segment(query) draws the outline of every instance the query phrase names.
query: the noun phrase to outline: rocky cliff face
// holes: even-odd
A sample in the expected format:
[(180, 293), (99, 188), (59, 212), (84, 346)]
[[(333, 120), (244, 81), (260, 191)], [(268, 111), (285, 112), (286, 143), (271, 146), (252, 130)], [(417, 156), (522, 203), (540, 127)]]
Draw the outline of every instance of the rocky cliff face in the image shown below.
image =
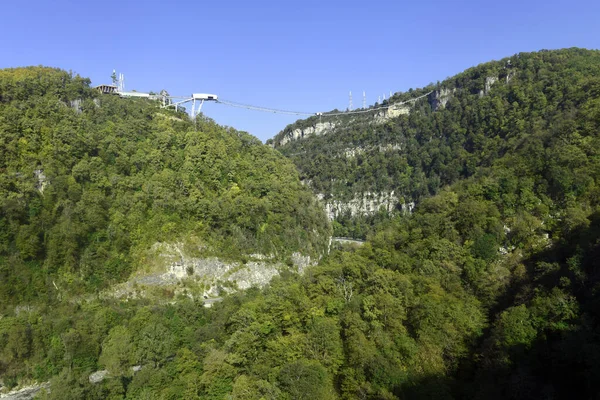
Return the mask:
[(274, 146), (282, 146), (291, 141), (301, 139), (309, 136), (316, 135), (320, 135), (325, 134), (332, 130), (336, 127), (336, 124), (332, 122), (317, 122), (314, 126), (310, 126), (303, 129), (299, 128), (292, 130), (282, 137)]
[(411, 106), (407, 104), (393, 104), (386, 108), (382, 109), (375, 114), (373, 118), (373, 122), (371, 123), (377, 124), (381, 124), (386, 122), (393, 118), (403, 115), (409, 115), (411, 108)]
[[(349, 199), (346, 187), (341, 187), (336, 176), (328, 169), (327, 162), (320, 158), (313, 164), (305, 162), (315, 155), (326, 155), (331, 161), (331, 170), (348, 171), (348, 165), (364, 165), (364, 160), (383, 159), (402, 156), (407, 147), (408, 137), (390, 139), (389, 126), (383, 125), (397, 118), (398, 125), (402, 123), (398, 118), (429, 107), (434, 112), (444, 110), (453, 97), (479, 93), (480, 97), (488, 95), (495, 85), (508, 84), (517, 71), (508, 70), (499, 75), (492, 73), (477, 75), (466, 84), (459, 79), (450, 79), (436, 88), (431, 87), (425, 88), (418, 92), (411, 92), (412, 98), (408, 98), (408, 93), (392, 99), (388, 107), (374, 108), (367, 112), (358, 114), (331, 116), (322, 115), (324, 121), (327, 117), (329, 122), (323, 122), (313, 117), (287, 128), (273, 139), (273, 147), (281, 147), (282, 153), (291, 157), (303, 157), (299, 164), (302, 173), (306, 174), (305, 184), (313, 188), (324, 205), (328, 216), (332, 220), (342, 216), (357, 216), (373, 214), (382, 208), (389, 212), (397, 210), (408, 213), (415, 206), (407, 194), (388, 192), (363, 191), (366, 185), (355, 185), (361, 188), (361, 192), (355, 192), (353, 197)], [(331, 192), (313, 186), (313, 170), (325, 171), (332, 182), (337, 182)], [(353, 176), (347, 182), (347, 187), (354, 185), (361, 177)], [(476, 80), (477, 84), (476, 88), (468, 84)], [(347, 164), (339, 161), (346, 158)], [(316, 138), (323, 135), (329, 136)]]
[(262, 287), (269, 283), (271, 279), (285, 270), (290, 270), (301, 273), (308, 266), (317, 263), (309, 256), (305, 256), (299, 253), (294, 253), (290, 258), (290, 265), (274, 261), (272, 256), (256, 254), (249, 255), (246, 261), (242, 262), (225, 261), (215, 257), (203, 258), (192, 256), (184, 250), (184, 245), (180, 243), (157, 243), (153, 248), (155, 262), (159, 266), (157, 271), (150, 273), (141, 273), (120, 285), (110, 292), (108, 296), (121, 298), (146, 297), (147, 289), (160, 288), (172, 291), (174, 295), (185, 295), (189, 297), (201, 296), (206, 299), (216, 297), (239, 290), (247, 289), (253, 286)]
[(452, 96), (456, 91), (456, 89), (451, 89), (444, 88), (437, 90), (433, 93), (430, 99), (430, 103), (434, 111), (436, 111), (444, 108)]
[(32, 385), (13, 390), (9, 392), (1, 393), (2, 387), (0, 384), (0, 399), (9, 400), (30, 400), (35, 398), (42, 389), (49, 390), (50, 386), (51, 385), (47, 382), (44, 383)]
[[(276, 147), (281, 147), (293, 141), (309, 137), (327, 134), (334, 131), (334, 130), (343, 123), (337, 121), (319, 121), (313, 125), (303, 128), (292, 129), (286, 132), (278, 138), (274, 139), (273, 146)], [(388, 107), (379, 109), (380, 110), (375, 109), (369, 115), (372, 124), (382, 124), (393, 118), (403, 115), (408, 115), (413, 105), (409, 103), (399, 103), (397, 104), (393, 104)], [(334, 117), (322, 116), (325, 118), (336, 118)]]
[(414, 202), (406, 203), (401, 203), (393, 191), (389, 193), (375, 193), (367, 192), (356, 196), (349, 201), (345, 201), (334, 199), (325, 199), (323, 194), (317, 195), (325, 207), (326, 213), (331, 221), (342, 215), (349, 215), (353, 217), (365, 215), (370, 215), (375, 213), (382, 209), (388, 212), (391, 212), (397, 209), (407, 213), (411, 212), (415, 205)]

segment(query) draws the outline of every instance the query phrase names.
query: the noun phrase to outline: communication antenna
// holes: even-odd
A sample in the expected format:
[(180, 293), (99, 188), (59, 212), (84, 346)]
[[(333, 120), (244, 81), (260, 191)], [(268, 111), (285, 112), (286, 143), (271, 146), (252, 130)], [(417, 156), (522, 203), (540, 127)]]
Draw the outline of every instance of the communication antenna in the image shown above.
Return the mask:
[(381, 103), (381, 96), (378, 96), (378, 103)]
[(118, 92), (124, 92), (125, 90), (124, 78), (124, 74), (122, 73), (119, 74), (118, 85)]
[(349, 95), (349, 108), (348, 106), (349, 111), (352, 111), (353, 109), (353, 102), (352, 97), (352, 93), (350, 90)]
[(363, 109), (366, 109), (366, 93), (367, 92), (363, 91)]

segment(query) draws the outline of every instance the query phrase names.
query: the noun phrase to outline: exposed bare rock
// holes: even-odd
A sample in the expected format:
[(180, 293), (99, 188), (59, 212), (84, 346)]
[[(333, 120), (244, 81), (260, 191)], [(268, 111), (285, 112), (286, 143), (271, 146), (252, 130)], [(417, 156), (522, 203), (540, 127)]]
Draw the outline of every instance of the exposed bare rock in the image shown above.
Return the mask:
[(444, 109), (447, 103), (452, 96), (456, 91), (455, 89), (442, 88), (432, 93), (433, 97), (431, 101), (433, 111)]
[(498, 81), (498, 78), (493, 76), (489, 76), (491, 77), (486, 77), (485, 88), (485, 94), (489, 93), (490, 90), (493, 84)]
[(400, 202), (394, 191), (388, 193), (374, 193), (368, 192), (358, 195), (348, 201), (331, 199), (325, 200), (324, 194), (316, 194), (320, 201), (324, 204), (326, 212), (330, 220), (333, 220), (339, 216), (345, 215), (349, 213), (352, 217), (363, 215), (370, 215), (375, 213), (382, 208), (391, 213), (394, 209), (399, 209), (405, 214), (411, 214), (415, 206), (415, 202)]
[(316, 135), (322, 135), (327, 133), (332, 130), (336, 127), (336, 123), (326, 121), (317, 123), (313, 126), (310, 126), (302, 129), (298, 128), (291, 131), (282, 138), (276, 145), (278, 146), (282, 146), (291, 141), (301, 139), (309, 136)]
[(34, 174), (37, 180), (36, 187), (36, 188), (39, 192), (43, 194), (44, 190), (48, 184), (48, 182), (43, 170), (39, 169), (35, 169), (37, 170), (34, 170)]
[(481, 97), (488, 94), (491, 89), (491, 88), (498, 80), (498, 78), (493, 76), (488, 76), (490, 77), (486, 77), (485, 87), (479, 93), (480, 97)]
[(89, 382), (93, 384), (101, 383), (109, 374), (110, 373), (106, 370), (100, 370), (90, 374), (89, 378)]
[(381, 124), (386, 122), (391, 119), (402, 115), (406, 115), (410, 114), (411, 105), (404, 103), (397, 104), (391, 104), (388, 108), (384, 108), (377, 112), (374, 116), (373, 122), (376, 124)]
[(38, 384), (28, 386), (2, 394), (0, 394), (0, 399), (9, 400), (31, 400), (43, 389), (49, 390), (50, 386), (49, 381), (44, 383)]
[(332, 220), (341, 215), (349, 213), (352, 216), (367, 215), (375, 213), (382, 207), (387, 211), (390, 212), (395, 208), (398, 203), (398, 200), (393, 191), (390, 193), (372, 193), (368, 192), (361, 195), (358, 195), (348, 201), (334, 200), (325, 200), (323, 195), (317, 195), (321, 201), (325, 203), (325, 207), (328, 217)]
[[(153, 287), (171, 288), (175, 294), (186, 294), (189, 298), (194, 296), (181, 284), (185, 282), (194, 283), (203, 287), (201, 295), (205, 299), (213, 298), (239, 290), (247, 289), (253, 286), (263, 287), (282, 271), (291, 267), (274, 261), (272, 256), (252, 254), (246, 262), (230, 262), (221, 260), (215, 257), (201, 258), (188, 255), (184, 250), (183, 243), (156, 243), (153, 248), (159, 263), (165, 266), (161, 272), (139, 274), (128, 281), (119, 285), (110, 292), (109, 296), (120, 298), (133, 298), (144, 295), (144, 288)], [(291, 257), (292, 269), (301, 273), (307, 266), (315, 263), (310, 256), (304, 256), (299, 253), (294, 253)]]

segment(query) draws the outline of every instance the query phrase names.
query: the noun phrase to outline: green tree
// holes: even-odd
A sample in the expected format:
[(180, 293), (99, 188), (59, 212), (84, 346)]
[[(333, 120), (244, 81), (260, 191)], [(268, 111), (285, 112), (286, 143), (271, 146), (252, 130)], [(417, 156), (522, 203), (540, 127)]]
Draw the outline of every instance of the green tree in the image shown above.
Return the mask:
[[(136, 341), (137, 347), (136, 355), (138, 360), (143, 363), (151, 363), (154, 367), (158, 367), (165, 361), (167, 357), (173, 354), (174, 350), (174, 345), (172, 335), (170, 331), (161, 323), (151, 322), (143, 327), (139, 334)], [(125, 337), (121, 337), (118, 346), (126, 346)], [(116, 367), (122, 362), (118, 361)], [(115, 347), (118, 344), (114, 343)], [(111, 363), (112, 366), (116, 365)]]
[[(127, 328), (123, 326), (117, 326), (112, 328), (102, 345), (102, 351), (99, 360), (99, 364), (109, 371), (112, 376), (129, 376), (131, 373), (132, 362), (134, 351), (131, 334)], [(147, 340), (145, 338), (141, 340)]]
[(279, 374), (278, 380), (285, 398), (294, 399), (325, 399), (330, 398), (331, 394), (330, 379), (325, 368), (317, 362), (309, 362), (305, 360), (299, 360), (299, 361), (287, 364), (283, 366)]

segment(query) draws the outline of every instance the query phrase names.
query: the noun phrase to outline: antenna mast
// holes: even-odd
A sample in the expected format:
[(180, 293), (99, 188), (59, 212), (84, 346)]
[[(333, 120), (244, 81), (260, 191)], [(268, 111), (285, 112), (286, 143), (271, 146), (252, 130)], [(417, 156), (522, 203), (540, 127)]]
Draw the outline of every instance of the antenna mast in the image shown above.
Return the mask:
[(124, 74), (123, 73), (119, 73), (117, 91), (121, 93), (125, 91), (124, 76)]
[(349, 95), (349, 108), (348, 106), (349, 111), (352, 111), (353, 109), (353, 102), (352, 97), (352, 93), (350, 90)]
[(363, 91), (363, 109), (364, 109), (368, 108), (366, 106), (366, 93), (367, 92)]

